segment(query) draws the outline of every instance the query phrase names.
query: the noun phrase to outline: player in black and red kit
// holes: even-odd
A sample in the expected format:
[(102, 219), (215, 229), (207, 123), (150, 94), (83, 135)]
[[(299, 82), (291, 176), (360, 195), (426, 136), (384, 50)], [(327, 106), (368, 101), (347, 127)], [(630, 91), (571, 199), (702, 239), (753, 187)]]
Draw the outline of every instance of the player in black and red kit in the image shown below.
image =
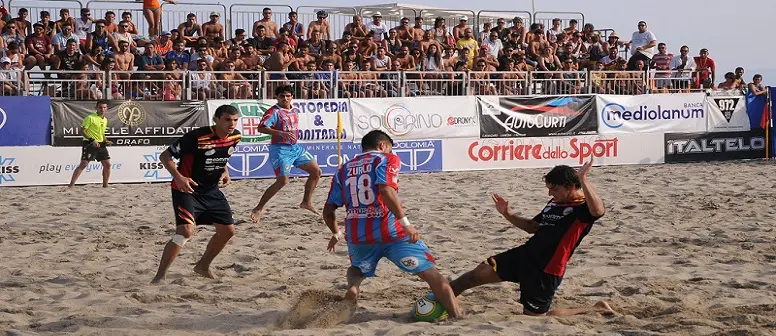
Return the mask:
[[(176, 223), (176, 235), (166, 244), (157, 273), (152, 282), (157, 284), (163, 280), (170, 265), (194, 232), (197, 225), (215, 225), (216, 232), (208, 244), (205, 252), (193, 269), (196, 273), (209, 278), (214, 278), (209, 266), (213, 260), (225, 246), (234, 234), (234, 228), (231, 208), (224, 194), (220, 191), (219, 182), (224, 186), (230, 184), (230, 177), (225, 167), (241, 138), (240, 132), (236, 130), (239, 114), (235, 106), (223, 105), (216, 109), (213, 120), (216, 125), (195, 129), (185, 134), (160, 155), (160, 160), (173, 177), (172, 188), (172, 200)], [(180, 159), (177, 169), (172, 157)]]
[(556, 289), (561, 283), (567, 263), (576, 248), (590, 231), (594, 222), (605, 214), (604, 204), (588, 179), (587, 175), (592, 165), (592, 159), (577, 171), (566, 165), (556, 166), (543, 178), (552, 198), (541, 212), (531, 219), (519, 217), (509, 211), (508, 201), (494, 193), (493, 198), (497, 211), (516, 227), (534, 235), (523, 245), (490, 257), (471, 271), (464, 274), (450, 284), (457, 296), (466, 290), (480, 285), (505, 281), (520, 283), (520, 301), (523, 306), (523, 313), (527, 315), (540, 315), (567, 316), (591, 312), (614, 313), (608, 303), (600, 301), (591, 307), (564, 309), (557, 308), (549, 310)]

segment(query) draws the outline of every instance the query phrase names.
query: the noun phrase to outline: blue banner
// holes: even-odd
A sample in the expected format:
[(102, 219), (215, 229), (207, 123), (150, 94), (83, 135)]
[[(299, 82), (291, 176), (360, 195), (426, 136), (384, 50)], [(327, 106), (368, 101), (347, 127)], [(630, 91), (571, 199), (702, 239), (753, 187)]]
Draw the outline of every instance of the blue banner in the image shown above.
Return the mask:
[[(401, 160), (401, 173), (432, 172), (442, 171), (442, 146), (440, 140), (420, 140), (416, 141), (404, 141), (396, 142), (393, 151)], [(233, 179), (258, 178), (271, 178), (275, 177), (269, 158), (269, 144), (240, 144), (232, 155), (228, 164), (229, 173)], [(338, 168), (337, 145), (335, 141), (325, 143), (308, 143), (302, 144), (316, 159), (325, 176), (333, 175)], [(343, 163), (349, 160), (362, 151), (359, 143), (342, 142), (341, 158)], [(291, 176), (306, 176), (307, 173), (295, 167), (291, 172)]]
[(51, 104), (50, 97), (46, 96), (35, 97), (25, 96), (5, 96), (0, 98), (0, 146), (42, 146), (51, 144)]

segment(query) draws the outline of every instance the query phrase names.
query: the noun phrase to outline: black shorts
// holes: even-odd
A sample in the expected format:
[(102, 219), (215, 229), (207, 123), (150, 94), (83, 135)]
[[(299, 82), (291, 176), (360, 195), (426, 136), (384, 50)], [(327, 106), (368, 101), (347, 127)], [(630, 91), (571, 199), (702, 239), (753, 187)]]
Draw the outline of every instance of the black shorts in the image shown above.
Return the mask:
[(214, 188), (203, 193), (194, 193), (190, 194), (172, 189), (172, 202), (174, 210), (176, 226), (185, 224), (206, 225), (220, 224), (231, 225), (234, 223), (230, 206), (224, 194), (218, 188)]
[(520, 301), (525, 310), (537, 314), (543, 314), (549, 311), (555, 291), (562, 281), (562, 277), (546, 273), (532, 262), (522, 246), (498, 254), (487, 259), (486, 263), (494, 268), (499, 277), (504, 281), (514, 282), (520, 284)]
[(81, 160), (92, 161), (102, 161), (109, 160), (110, 156), (108, 151), (107, 146), (104, 142), (100, 143), (100, 147), (96, 147), (92, 142), (85, 140), (82, 143), (82, 151)]

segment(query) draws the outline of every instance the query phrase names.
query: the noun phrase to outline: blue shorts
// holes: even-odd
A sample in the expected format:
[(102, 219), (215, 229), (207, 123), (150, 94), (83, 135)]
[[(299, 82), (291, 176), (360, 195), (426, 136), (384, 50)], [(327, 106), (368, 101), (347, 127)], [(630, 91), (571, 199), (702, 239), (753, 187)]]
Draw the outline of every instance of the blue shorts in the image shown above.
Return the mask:
[(410, 274), (416, 274), (435, 267), (435, 260), (429, 249), (421, 240), (413, 244), (409, 242), (409, 237), (398, 241), (381, 244), (354, 244), (348, 243), (348, 250), (352, 267), (359, 268), (362, 273), (365, 277), (374, 277), (378, 262), (384, 257), (390, 260), (403, 271)]
[(305, 148), (300, 145), (297, 144), (293, 145), (270, 145), (269, 152), (269, 158), (276, 176), (289, 176), (291, 168), (300, 166), (314, 161), (316, 159)]

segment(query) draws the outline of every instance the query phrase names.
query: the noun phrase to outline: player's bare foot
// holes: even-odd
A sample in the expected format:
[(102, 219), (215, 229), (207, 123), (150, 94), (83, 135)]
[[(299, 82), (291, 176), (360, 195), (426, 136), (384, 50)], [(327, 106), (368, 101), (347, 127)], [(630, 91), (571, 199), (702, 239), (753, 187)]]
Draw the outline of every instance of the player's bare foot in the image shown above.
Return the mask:
[(606, 315), (615, 314), (615, 312), (606, 301), (598, 301), (594, 306), (597, 310), (599, 312)]
[(264, 211), (263, 209), (256, 207), (251, 212), (251, 219), (253, 223), (259, 223), (262, 215)]
[(215, 279), (215, 277), (211, 271), (210, 270), (208, 266), (208, 268), (204, 268), (197, 266), (195, 266), (193, 270), (194, 270), (194, 272), (206, 278), (213, 279)]
[(310, 211), (319, 216), (321, 215), (313, 206), (312, 204), (302, 202), (299, 207), (302, 209), (304, 209)]
[(151, 282), (151, 284), (158, 284), (162, 283), (165, 279), (165, 277), (163, 276), (161, 277), (155, 277)]

